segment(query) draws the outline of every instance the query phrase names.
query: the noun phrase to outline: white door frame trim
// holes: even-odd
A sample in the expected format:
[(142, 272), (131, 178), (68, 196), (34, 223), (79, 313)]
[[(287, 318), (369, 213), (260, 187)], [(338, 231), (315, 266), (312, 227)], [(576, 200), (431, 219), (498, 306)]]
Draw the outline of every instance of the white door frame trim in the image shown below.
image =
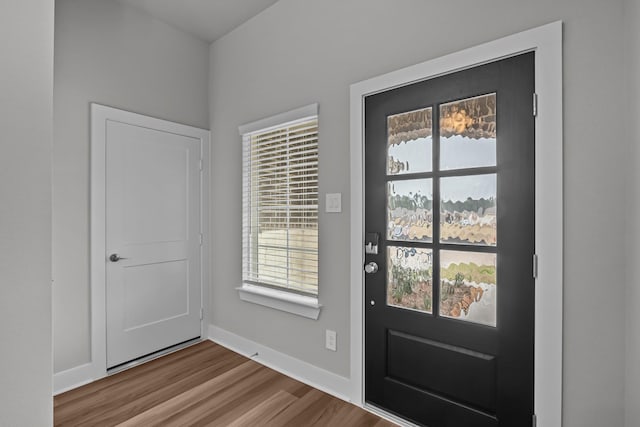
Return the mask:
[(563, 211), (562, 149), (563, 145), (562, 53), (562, 22), (558, 21), (445, 56), (353, 84), (350, 91), (351, 223), (350, 250), (351, 282), (351, 400), (364, 407), (364, 317), (363, 302), (364, 191), (363, 165), (364, 139), (364, 100), (365, 96), (530, 51), (535, 51), (535, 85), (538, 96), (538, 114), (536, 122), (535, 226), (536, 230), (535, 243), (539, 261), (535, 300), (535, 351), (534, 410), (540, 426), (560, 426), (562, 422), (562, 397)]
[(202, 170), (201, 175), (201, 221), (200, 228), (203, 238), (201, 253), (201, 292), (203, 315), (201, 322), (201, 338), (207, 337), (208, 332), (205, 326), (209, 324), (208, 316), (209, 284), (209, 199), (210, 131), (97, 104), (91, 102), (91, 123), (90, 220), (90, 278), (91, 300), (91, 381), (107, 376), (106, 343), (106, 270), (105, 261), (107, 257), (105, 237), (106, 187), (106, 124), (108, 120), (137, 125), (198, 139), (201, 141)]

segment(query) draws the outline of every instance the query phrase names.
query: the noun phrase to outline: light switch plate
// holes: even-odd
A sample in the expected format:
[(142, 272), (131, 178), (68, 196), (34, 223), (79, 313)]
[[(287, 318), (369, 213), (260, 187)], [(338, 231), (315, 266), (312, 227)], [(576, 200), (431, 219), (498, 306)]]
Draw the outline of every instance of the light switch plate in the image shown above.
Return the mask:
[(326, 193), (325, 198), (325, 212), (330, 213), (341, 213), (341, 193)]

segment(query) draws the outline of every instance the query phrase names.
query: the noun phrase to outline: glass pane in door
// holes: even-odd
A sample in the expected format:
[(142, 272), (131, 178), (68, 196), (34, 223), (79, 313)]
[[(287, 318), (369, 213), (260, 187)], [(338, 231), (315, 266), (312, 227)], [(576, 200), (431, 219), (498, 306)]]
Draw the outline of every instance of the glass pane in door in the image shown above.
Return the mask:
[(387, 117), (387, 175), (395, 175), (411, 173), (428, 172), (432, 170), (432, 107), (394, 115)]
[(496, 289), (496, 253), (490, 253), (454, 251), (442, 250), (440, 254), (440, 316), (496, 327), (497, 296)]
[(428, 249), (397, 246), (387, 246), (387, 304), (396, 307), (432, 313), (432, 250)]
[(441, 226), (440, 241), (444, 243), (453, 243), (496, 246), (497, 242), (496, 223), (497, 219), (496, 214), (496, 174), (485, 174), (441, 178), (440, 222)]
[(387, 185), (387, 238), (391, 240), (431, 242), (433, 238), (432, 179), (416, 179), (414, 180), (405, 180), (389, 181)]
[(440, 106), (440, 170), (448, 170), (466, 168), (496, 166), (496, 93), (490, 94), (451, 102)]

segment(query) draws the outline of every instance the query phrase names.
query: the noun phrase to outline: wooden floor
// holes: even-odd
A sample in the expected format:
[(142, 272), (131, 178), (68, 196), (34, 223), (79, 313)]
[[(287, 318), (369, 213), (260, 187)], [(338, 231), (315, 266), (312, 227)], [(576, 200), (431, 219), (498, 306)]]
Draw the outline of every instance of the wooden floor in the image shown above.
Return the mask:
[(54, 426), (275, 426), (393, 426), (393, 424), (352, 405), (274, 371), (209, 341), (205, 341), (174, 353), (54, 397)]

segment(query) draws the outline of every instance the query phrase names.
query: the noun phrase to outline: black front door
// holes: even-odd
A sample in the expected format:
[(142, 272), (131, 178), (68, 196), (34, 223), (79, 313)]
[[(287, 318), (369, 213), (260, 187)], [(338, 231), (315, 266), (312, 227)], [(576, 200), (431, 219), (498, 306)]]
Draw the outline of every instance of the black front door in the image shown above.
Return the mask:
[(532, 270), (534, 247), (534, 53), (528, 53), (366, 97), (365, 102), (365, 272), (365, 401), (417, 423), (433, 427), (529, 426), (533, 412), (534, 346), (534, 280)]

